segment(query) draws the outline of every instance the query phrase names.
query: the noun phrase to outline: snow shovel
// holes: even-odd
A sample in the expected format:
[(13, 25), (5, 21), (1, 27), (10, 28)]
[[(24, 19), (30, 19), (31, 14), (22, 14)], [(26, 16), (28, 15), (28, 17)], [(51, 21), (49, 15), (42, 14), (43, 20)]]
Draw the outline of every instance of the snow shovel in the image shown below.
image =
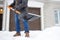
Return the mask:
[[(30, 13), (27, 14), (28, 21), (33, 21), (41, 17), (41, 16), (36, 14)], [(20, 12), (12, 8), (10, 9), (16, 12), (16, 13), (21, 14)]]

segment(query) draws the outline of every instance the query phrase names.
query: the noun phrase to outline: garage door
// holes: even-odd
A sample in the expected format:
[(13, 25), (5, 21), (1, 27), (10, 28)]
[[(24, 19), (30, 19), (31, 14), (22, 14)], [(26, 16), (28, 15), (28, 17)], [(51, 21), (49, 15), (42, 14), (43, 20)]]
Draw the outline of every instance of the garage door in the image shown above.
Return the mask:
[[(31, 22), (29, 22), (30, 28), (29, 26), (30, 30), (41, 30), (41, 18), (38, 19)], [(11, 31), (15, 30), (15, 25), (14, 18), (14, 14), (13, 13), (15, 12), (11, 11), (10, 10), (11, 15), (10, 13), (10, 23), (9, 27), (10, 25), (9, 30)], [(32, 13), (36, 14), (41, 15), (40, 12), (41, 14), (40, 9), (41, 8), (28, 8), (28, 12), (31, 13)], [(20, 22), (21, 28), (22, 31), (24, 29), (23, 22)]]

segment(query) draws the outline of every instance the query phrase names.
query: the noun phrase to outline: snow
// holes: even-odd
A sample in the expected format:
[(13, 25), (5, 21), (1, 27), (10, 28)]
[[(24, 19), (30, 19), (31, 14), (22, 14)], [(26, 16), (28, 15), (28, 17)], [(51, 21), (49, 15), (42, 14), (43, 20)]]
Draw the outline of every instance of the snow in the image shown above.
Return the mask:
[(60, 27), (49, 27), (51, 28), (47, 28), (43, 31), (35, 30), (34, 31), (30, 30), (30, 37), (25, 37), (24, 31), (21, 31), (21, 36), (13, 37), (13, 36), (15, 33), (15, 31), (10, 32), (8, 31), (0, 31), (0, 40), (60, 40)]

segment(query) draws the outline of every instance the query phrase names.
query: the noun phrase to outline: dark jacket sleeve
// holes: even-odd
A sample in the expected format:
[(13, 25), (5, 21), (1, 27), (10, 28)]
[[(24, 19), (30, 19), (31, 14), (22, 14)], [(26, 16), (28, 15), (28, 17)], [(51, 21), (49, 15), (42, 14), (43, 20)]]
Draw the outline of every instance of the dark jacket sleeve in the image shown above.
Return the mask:
[(20, 8), (20, 9), (24, 7), (27, 7), (28, 0), (22, 0), (22, 3), (21, 3), (15, 7), (16, 9)]
[(13, 7), (15, 6), (15, 0), (14, 1), (10, 6)]

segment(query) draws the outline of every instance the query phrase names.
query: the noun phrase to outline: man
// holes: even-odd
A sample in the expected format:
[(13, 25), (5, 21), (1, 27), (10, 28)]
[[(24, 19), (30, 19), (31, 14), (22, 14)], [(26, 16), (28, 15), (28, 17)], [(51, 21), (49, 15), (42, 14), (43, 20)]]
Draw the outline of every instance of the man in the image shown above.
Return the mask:
[[(25, 29), (25, 37), (29, 37), (29, 24), (28, 24), (28, 20), (27, 20), (27, 3), (28, 3), (28, 0), (14, 0), (14, 2), (12, 4), (8, 6), (9, 9), (14, 8), (15, 10), (17, 10), (17, 11), (15, 11), (15, 14), (14, 15), (15, 15), (16, 34), (14, 36), (21, 36), (21, 34), (20, 34), (20, 25), (19, 22), (21, 20), (23, 21), (23, 24), (24, 24), (24, 29)], [(20, 12), (21, 14), (18, 14)], [(20, 11), (18, 12), (18, 11)]]

